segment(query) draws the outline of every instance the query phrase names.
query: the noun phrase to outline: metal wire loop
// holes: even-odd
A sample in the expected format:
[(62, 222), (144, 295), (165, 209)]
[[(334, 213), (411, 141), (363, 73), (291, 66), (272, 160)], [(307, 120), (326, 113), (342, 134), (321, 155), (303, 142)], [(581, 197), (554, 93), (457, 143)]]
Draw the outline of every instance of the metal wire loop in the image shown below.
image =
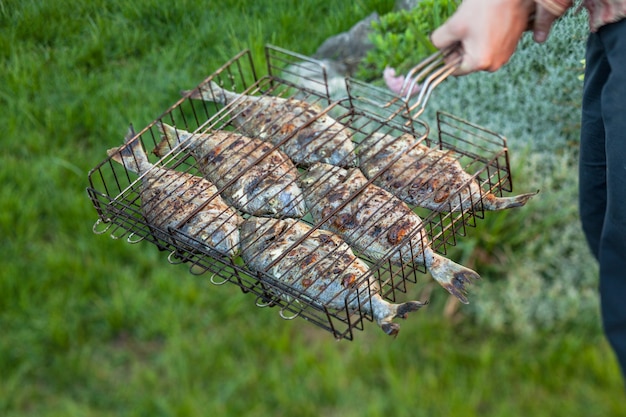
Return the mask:
[[(110, 228), (112, 224), (110, 220), (106, 220), (98, 219), (94, 224), (92, 228), (93, 233), (98, 235), (106, 233), (106, 231)], [(101, 224), (105, 224), (105, 228), (102, 230), (98, 230), (98, 226)]]
[(173, 250), (168, 256), (167, 259), (170, 264), (175, 265), (184, 263), (184, 260), (178, 257), (177, 258), (178, 254), (177, 251)]
[(446, 63), (446, 59), (455, 52), (458, 52), (459, 44), (455, 44), (451, 46), (438, 51), (428, 57), (416, 65), (407, 73), (400, 91), (400, 95), (405, 95), (405, 100), (408, 100), (411, 96), (412, 90), (416, 87), (418, 82), (425, 78), (439, 67), (443, 65), (450, 65), (456, 68), (460, 63), (461, 59), (461, 55), (459, 52), (456, 57)]
[(137, 235), (139, 237), (136, 239), (131, 239), (137, 234), (133, 232), (131, 232), (127, 238), (127, 242), (131, 244), (136, 244), (142, 241), (146, 237)]
[(280, 317), (286, 320), (292, 320), (298, 317), (300, 313), (301, 312), (297, 312), (292, 315), (293, 316), (288, 316), (284, 314), (285, 309), (284, 308), (279, 311), (279, 315), (282, 316)]
[(224, 279), (221, 281), (216, 281), (215, 276), (217, 274), (213, 273), (209, 279), (211, 283), (217, 286), (219, 286), (224, 284), (229, 281), (227, 280), (229, 279)]
[(419, 107), (419, 111), (412, 117), (415, 118), (424, 111), (427, 102), (434, 88), (446, 79), (450, 75), (456, 71), (462, 61), (462, 56), (458, 54), (450, 59), (449, 57), (457, 50), (458, 44), (454, 46), (438, 51), (421, 62), (411, 69), (407, 74), (400, 90), (400, 95), (404, 95), (404, 99), (407, 103), (413, 95), (416, 88), (419, 89), (418, 97), (410, 109), (412, 111)]
[(271, 300), (264, 302), (260, 300), (262, 300), (267, 297), (258, 296), (255, 301), (255, 305), (258, 307), (262, 308), (271, 306), (271, 305), (275, 303)]

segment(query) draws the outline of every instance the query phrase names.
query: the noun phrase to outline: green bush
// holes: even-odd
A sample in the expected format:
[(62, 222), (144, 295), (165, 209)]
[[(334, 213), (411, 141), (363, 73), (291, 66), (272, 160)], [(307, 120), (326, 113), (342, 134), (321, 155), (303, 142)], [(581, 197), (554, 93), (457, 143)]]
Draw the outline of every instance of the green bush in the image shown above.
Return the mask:
[(429, 39), (429, 34), (446, 20), (456, 9), (461, 0), (423, 0), (413, 9), (394, 12), (381, 16), (380, 21), (372, 23), (373, 32), (370, 38), (373, 46), (361, 64), (357, 72), (357, 78), (370, 81), (380, 79), (382, 72), (387, 65), (393, 67), (401, 72), (405, 72), (414, 64), (436, 51)]

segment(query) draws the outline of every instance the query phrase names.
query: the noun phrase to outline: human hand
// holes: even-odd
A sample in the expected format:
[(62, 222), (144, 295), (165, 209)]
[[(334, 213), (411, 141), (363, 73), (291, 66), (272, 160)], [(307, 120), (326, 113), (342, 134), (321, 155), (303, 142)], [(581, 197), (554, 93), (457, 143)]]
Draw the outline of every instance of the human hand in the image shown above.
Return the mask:
[(547, 39), (553, 23), (558, 17), (552, 13), (547, 9), (541, 5), (537, 4), (534, 20), (532, 27), (530, 28), (533, 32), (533, 38), (536, 42), (541, 43), (545, 42)]
[[(464, 0), (454, 14), (441, 26), (432, 33), (431, 40), (436, 48), (443, 49), (459, 42), (460, 46), (455, 54), (461, 54), (461, 61), (454, 75), (461, 75), (481, 70), (494, 71), (498, 69), (508, 61), (515, 50), (522, 35), (528, 26), (529, 18), (535, 10), (535, 2), (531, 0)], [(537, 26), (538, 22), (535, 20), (536, 36), (544, 33), (547, 38), (546, 26), (548, 20), (541, 20), (541, 25)], [(552, 22), (547, 25), (548, 32)], [(543, 13), (539, 18), (544, 19)]]

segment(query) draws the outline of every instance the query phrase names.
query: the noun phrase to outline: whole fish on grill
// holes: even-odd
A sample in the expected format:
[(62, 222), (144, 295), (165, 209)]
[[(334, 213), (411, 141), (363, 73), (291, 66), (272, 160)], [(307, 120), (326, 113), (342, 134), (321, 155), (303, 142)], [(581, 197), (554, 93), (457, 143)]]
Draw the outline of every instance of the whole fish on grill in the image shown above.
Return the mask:
[(298, 184), (298, 170), (289, 158), (280, 150), (265, 142), (228, 131), (217, 131), (201, 134), (193, 134), (187, 131), (175, 128), (160, 122), (159, 126), (163, 134), (163, 139), (154, 151), (158, 155), (163, 155), (176, 144), (183, 144), (189, 147), (198, 164), (200, 170), (204, 176), (219, 188), (226, 187), (221, 194), (228, 203), (246, 213), (256, 215), (299, 217), (303, 216), (305, 207), (301, 189)]
[[(253, 270), (264, 273), (310, 300), (318, 302), (330, 309), (339, 310), (346, 307), (353, 311), (359, 308), (364, 312), (372, 316), (385, 333), (396, 336), (401, 326), (391, 321), (395, 318), (406, 318), (408, 313), (417, 310), (427, 303), (412, 301), (401, 304), (393, 304), (386, 301), (380, 296), (377, 282), (368, 275), (369, 269), (363, 261), (356, 257), (349, 246), (337, 235), (331, 232), (312, 228), (305, 223), (294, 219), (281, 220), (271, 218), (251, 217), (244, 221), (241, 228), (241, 252), (244, 262)], [(275, 294), (290, 300), (289, 296), (274, 288)]]
[(434, 149), (418, 142), (413, 136), (406, 134), (396, 137), (392, 135), (376, 132), (363, 140), (360, 145), (360, 168), (369, 179), (375, 177), (373, 182), (395, 195), (406, 203), (436, 211), (486, 210), (491, 211), (507, 209), (522, 206), (537, 193), (530, 193), (509, 197), (499, 197), (490, 192), (484, 191), (476, 179), (465, 171), (457, 159), (452, 156), (450, 151)]
[(256, 96), (239, 94), (226, 90), (212, 80), (206, 85), (191, 91), (183, 91), (183, 95), (188, 95), (192, 98), (213, 102), (229, 106), (229, 111), (232, 115), (232, 122), (243, 134), (259, 138), (277, 145), (297, 164), (309, 165), (319, 161), (340, 166), (356, 166), (356, 157), (349, 129), (326, 114), (319, 105), (294, 98), (284, 98), (266, 95)]
[(383, 189), (373, 184), (367, 184), (368, 180), (358, 168), (347, 169), (319, 163), (309, 168), (302, 181), (307, 206), (316, 222), (322, 222), (321, 227), (338, 234), (358, 252), (376, 261), (388, 258), (392, 262), (399, 265), (412, 262), (425, 265), (432, 276), (441, 286), (464, 303), (468, 303), (466, 285), (479, 278), (477, 273), (450, 260), (434, 252), (430, 246), (430, 242), (423, 229), (421, 218), (410, 209), (407, 204)]
[[(236, 211), (226, 204), (217, 193), (217, 188), (204, 178), (154, 165), (150, 163), (139, 139), (131, 140), (135, 135), (131, 126), (125, 138), (125, 145), (107, 151), (108, 155), (115, 161), (121, 164), (128, 170), (141, 176), (141, 187), (139, 193), (142, 212), (148, 224), (161, 230), (154, 233), (157, 237), (175, 244), (168, 232), (172, 229), (177, 239), (193, 247), (231, 257), (238, 253), (240, 236), (238, 227), (243, 220)], [(188, 217), (187, 221), (180, 225)]]

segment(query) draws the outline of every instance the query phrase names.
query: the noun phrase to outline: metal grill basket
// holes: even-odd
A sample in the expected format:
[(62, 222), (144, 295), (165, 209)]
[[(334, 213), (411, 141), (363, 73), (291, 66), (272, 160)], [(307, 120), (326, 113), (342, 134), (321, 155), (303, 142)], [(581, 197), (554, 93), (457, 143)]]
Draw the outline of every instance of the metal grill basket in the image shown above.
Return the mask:
[[(400, 98), (385, 90), (351, 79), (346, 79), (341, 97), (332, 97), (324, 64), (295, 53), (271, 46), (266, 46), (267, 76), (258, 77), (250, 51), (241, 51), (196, 87), (196, 91), (208, 91), (211, 80), (233, 92), (254, 96), (267, 96), (299, 99), (315, 105), (322, 109), (320, 117), (332, 117), (339, 129), (348, 130), (359, 156), (359, 143), (375, 134), (386, 134), (395, 137), (408, 134), (431, 149), (444, 150), (448, 156), (456, 159), (480, 186), (481, 193), (463, 197), (462, 188), (452, 193), (447, 204), (457, 204), (462, 208), (451, 212), (445, 209), (434, 211), (411, 207), (422, 218), (422, 226), (410, 233), (429, 237), (431, 250), (445, 255), (449, 247), (466, 234), (467, 227), (476, 227), (476, 219), (484, 216), (481, 200), (488, 192), (498, 196), (513, 190), (505, 137), (443, 112), (437, 114), (437, 132), (433, 136), (429, 125), (419, 117), (430, 92), (415, 103), (408, 97)], [(188, 263), (191, 273), (208, 276), (213, 284), (235, 283), (243, 292), (254, 294), (258, 307), (274, 307), (284, 319), (302, 318), (332, 333), (335, 338), (353, 340), (355, 329), (363, 330), (365, 321), (371, 321), (375, 318), (363, 304), (368, 302), (373, 287), (360, 287), (341, 295), (341, 308), (329, 308), (327, 300), (317, 299), (263, 271), (251, 270), (239, 255), (227, 256), (206, 248), (197, 235), (192, 235), (177, 227), (161, 227), (148, 219), (142, 205), (142, 186), (145, 177), (108, 157), (90, 171), (88, 193), (98, 215), (93, 232), (126, 239), (128, 243), (149, 242), (165, 253), (169, 263)], [(156, 156), (153, 152), (161, 140), (163, 123), (197, 135), (219, 131), (240, 132), (233, 120), (242, 113), (242, 106), (234, 102), (224, 105), (194, 99), (187, 93), (159, 117), (138, 131), (130, 141), (139, 141), (154, 166), (199, 176), (203, 173), (198, 161), (186, 146), (172, 145), (167, 153)], [(368, 266), (367, 276), (358, 277), (359, 281), (376, 282), (384, 299), (394, 303), (405, 297), (411, 283), (417, 283), (427, 271), (423, 264), (416, 262), (393, 262), (391, 251), (376, 260), (356, 251), (356, 255)], [(307, 211), (300, 221), (310, 226), (309, 235), (323, 226)], [(424, 251), (410, 242), (401, 244), (394, 250), (417, 254)], [(218, 189), (215, 198), (233, 183), (234, 179)], [(307, 165), (295, 163), (298, 173), (304, 173)], [(469, 205), (461, 204), (464, 197), (472, 199)], [(200, 204), (198, 210), (179, 222), (183, 223), (204, 206)]]

